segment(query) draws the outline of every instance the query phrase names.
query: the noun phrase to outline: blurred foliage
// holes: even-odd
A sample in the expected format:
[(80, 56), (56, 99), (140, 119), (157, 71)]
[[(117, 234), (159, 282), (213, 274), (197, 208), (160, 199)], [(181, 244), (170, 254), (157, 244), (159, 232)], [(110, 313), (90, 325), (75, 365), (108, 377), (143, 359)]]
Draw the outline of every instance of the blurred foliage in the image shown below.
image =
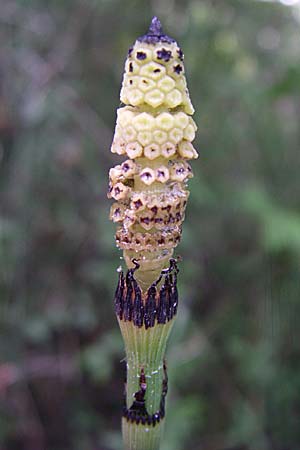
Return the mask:
[(113, 242), (114, 226), (107, 220), (109, 205), (106, 196), (108, 166), (118, 162), (109, 152), (125, 55), (134, 38), (144, 33), (153, 14), (160, 16), (166, 32), (180, 41), (186, 56), (186, 67), (199, 130), (196, 142), (202, 157), (193, 164), (195, 177), (190, 184), (191, 194), (182, 242), (177, 250), (183, 257), (180, 276), (181, 307), (169, 347), (169, 377), (168, 418), (162, 450), (204, 449), (209, 450), (300, 450), (300, 300), (299, 262), (300, 252), (300, 125), (299, 6), (288, 7), (276, 2), (248, 0), (151, 0), (72, 0), (2, 0), (0, 11), (0, 205), (0, 450), (117, 450), (121, 448), (120, 423), (124, 372), (124, 351), (112, 305), (120, 254)]

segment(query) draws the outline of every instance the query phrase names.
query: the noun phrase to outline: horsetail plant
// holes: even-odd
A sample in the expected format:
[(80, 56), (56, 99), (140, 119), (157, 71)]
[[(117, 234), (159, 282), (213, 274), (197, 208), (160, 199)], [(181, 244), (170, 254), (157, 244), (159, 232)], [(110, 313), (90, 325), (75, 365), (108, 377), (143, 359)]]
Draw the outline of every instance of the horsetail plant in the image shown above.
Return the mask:
[(191, 117), (194, 111), (190, 100), (185, 77), (182, 51), (174, 40), (163, 33), (159, 20), (154, 16), (147, 34), (138, 39), (128, 53), (120, 96), (123, 106), (117, 110), (117, 121), (111, 151), (120, 155), (127, 155), (128, 159), (111, 169), (109, 173), (110, 184), (108, 196), (116, 201), (111, 207), (110, 218), (118, 224), (116, 235), (117, 246), (121, 249), (128, 269), (125, 275), (120, 268), (118, 284), (115, 295), (115, 309), (125, 345), (127, 368), (122, 424), (124, 446), (125, 450), (158, 450), (165, 414), (165, 402), (168, 386), (167, 370), (164, 358), (167, 340), (174, 322), (178, 305), (177, 278), (178, 271), (177, 262), (173, 255), (174, 248), (179, 243), (188, 195), (186, 185), (193, 172), (187, 160), (199, 157), (192, 144), (197, 126)]

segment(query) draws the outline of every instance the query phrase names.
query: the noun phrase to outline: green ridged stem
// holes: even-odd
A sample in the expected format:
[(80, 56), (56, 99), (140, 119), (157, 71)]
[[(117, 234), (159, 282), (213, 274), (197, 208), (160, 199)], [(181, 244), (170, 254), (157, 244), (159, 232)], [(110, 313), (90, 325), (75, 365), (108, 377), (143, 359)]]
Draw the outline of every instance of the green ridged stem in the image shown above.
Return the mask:
[(163, 425), (164, 420), (162, 421), (154, 427), (152, 426), (146, 426), (134, 424), (127, 422), (125, 418), (122, 421), (122, 430), (124, 446), (124, 450), (158, 450), (159, 448), (162, 433)]
[[(164, 377), (163, 365), (167, 341), (174, 322), (174, 318), (171, 321), (163, 325), (158, 323), (153, 327), (146, 330), (144, 326), (140, 328), (136, 327), (132, 322), (125, 322), (119, 319), (119, 323), (125, 344), (126, 357), (127, 363), (127, 375), (126, 398), (127, 408), (130, 408), (134, 400), (134, 394), (140, 389), (139, 382), (142, 367), (144, 369), (147, 385), (145, 398), (146, 400), (146, 408), (149, 414), (153, 414), (159, 411), (162, 393), (162, 385)], [(124, 450), (158, 450), (163, 426), (163, 420), (154, 426), (150, 425), (148, 426), (133, 424), (124, 419), (122, 427), (123, 431)]]

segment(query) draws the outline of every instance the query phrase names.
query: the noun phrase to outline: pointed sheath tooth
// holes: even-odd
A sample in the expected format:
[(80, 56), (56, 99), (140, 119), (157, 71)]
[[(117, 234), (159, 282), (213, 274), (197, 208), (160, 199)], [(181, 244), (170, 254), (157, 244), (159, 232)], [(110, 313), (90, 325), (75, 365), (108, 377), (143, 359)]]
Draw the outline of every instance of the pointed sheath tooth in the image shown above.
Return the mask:
[(171, 294), (171, 277), (172, 276), (168, 275), (166, 277), (166, 292), (167, 290), (166, 301), (167, 318), (167, 322), (168, 321), (172, 319), (172, 313)]
[(115, 311), (118, 317), (122, 320), (123, 316), (124, 300), (124, 275), (122, 270), (119, 275), (119, 279), (117, 288), (115, 294)]
[(157, 314), (157, 322), (160, 324), (165, 324), (167, 321), (167, 304), (168, 306), (167, 300), (168, 302), (167, 295), (168, 295), (166, 286), (163, 284), (160, 290), (159, 294), (159, 298)]
[(133, 280), (134, 299), (133, 304), (132, 318), (134, 325), (140, 328), (143, 326), (144, 309), (141, 290), (136, 280)]
[(125, 321), (131, 321), (132, 319), (133, 299), (132, 300), (134, 290), (133, 287), (131, 279), (128, 272), (126, 278), (126, 282), (127, 290), (124, 302), (124, 312), (123, 316)]
[(144, 416), (143, 415), (141, 419), (142, 425), (145, 425), (147, 420), (147, 417)]
[(176, 277), (175, 276), (175, 280), (173, 284), (172, 284), (170, 300), (171, 301), (172, 313), (172, 317), (176, 315), (177, 314), (178, 304), (178, 293)]
[(148, 290), (145, 305), (145, 311), (144, 318), (145, 328), (147, 329), (154, 326), (156, 318), (156, 312), (157, 314), (156, 307), (156, 296), (157, 292), (156, 287), (152, 285)]

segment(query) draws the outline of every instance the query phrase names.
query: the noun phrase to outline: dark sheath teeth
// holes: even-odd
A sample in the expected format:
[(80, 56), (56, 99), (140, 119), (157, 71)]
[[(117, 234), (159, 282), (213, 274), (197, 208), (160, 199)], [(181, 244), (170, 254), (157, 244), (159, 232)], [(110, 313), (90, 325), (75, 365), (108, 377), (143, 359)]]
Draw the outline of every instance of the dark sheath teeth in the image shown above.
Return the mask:
[(140, 424), (145, 425), (152, 425), (153, 427), (163, 419), (165, 415), (165, 401), (168, 389), (168, 380), (166, 366), (164, 363), (164, 377), (162, 385), (162, 390), (159, 410), (152, 415), (148, 413), (146, 406), (145, 393), (146, 395), (146, 386), (144, 370), (141, 370), (140, 381), (140, 390), (135, 393), (134, 396), (135, 399), (129, 409), (124, 406), (123, 409), (123, 417), (128, 421), (132, 423)]
[[(140, 328), (144, 325), (146, 329), (153, 327), (156, 323), (160, 324), (164, 324), (170, 321), (177, 313), (178, 302), (177, 279), (178, 268), (174, 259), (171, 259), (169, 268), (162, 271), (161, 275), (157, 281), (151, 285), (146, 294), (144, 300), (140, 288), (134, 276), (134, 272), (138, 269), (138, 265), (133, 269), (128, 270), (125, 278), (123, 272), (120, 272), (118, 284), (115, 295), (115, 311), (120, 320), (128, 321), (132, 321), (134, 325)], [(160, 289), (157, 286), (162, 279), (163, 279)]]

